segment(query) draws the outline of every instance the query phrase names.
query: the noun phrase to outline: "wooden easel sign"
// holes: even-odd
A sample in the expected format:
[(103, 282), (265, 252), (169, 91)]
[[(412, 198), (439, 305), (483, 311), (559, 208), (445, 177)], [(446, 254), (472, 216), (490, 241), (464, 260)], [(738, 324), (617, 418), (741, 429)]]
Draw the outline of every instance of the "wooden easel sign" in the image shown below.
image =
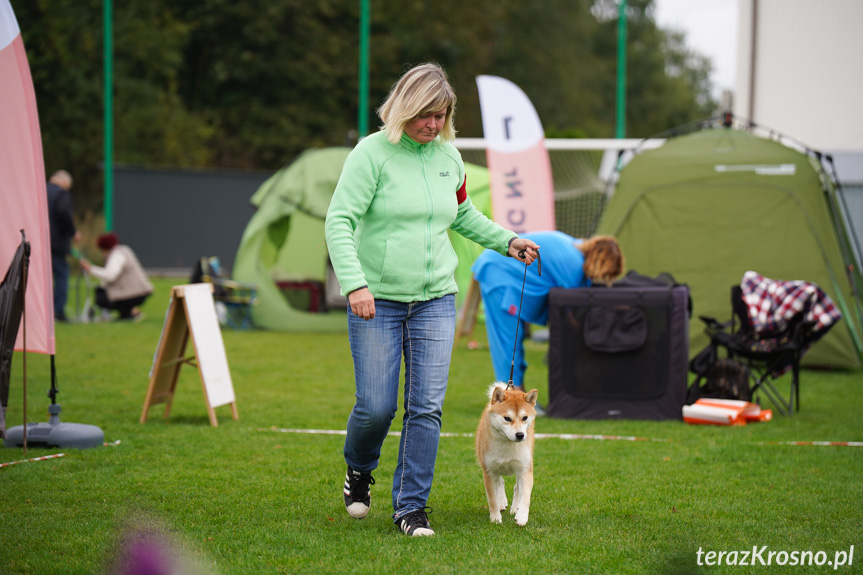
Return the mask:
[(471, 335), (475, 326), (478, 311), (481, 299), (480, 287), (476, 279), (472, 276), (469, 286), (458, 317), (454, 341), (454, 347), (458, 346), (461, 337)]
[[(233, 387), (213, 298), (213, 285), (208, 283), (173, 286), (168, 311), (150, 374), (150, 380), (140, 421), (145, 423), (150, 406), (166, 403), (164, 418), (168, 418), (180, 370), (184, 363), (197, 367), (200, 375), (210, 421), (213, 426), (218, 426), (215, 407), (231, 404), (233, 420), (238, 420), (238, 415)], [(185, 350), (190, 336), (193, 342), (194, 356), (185, 358)]]

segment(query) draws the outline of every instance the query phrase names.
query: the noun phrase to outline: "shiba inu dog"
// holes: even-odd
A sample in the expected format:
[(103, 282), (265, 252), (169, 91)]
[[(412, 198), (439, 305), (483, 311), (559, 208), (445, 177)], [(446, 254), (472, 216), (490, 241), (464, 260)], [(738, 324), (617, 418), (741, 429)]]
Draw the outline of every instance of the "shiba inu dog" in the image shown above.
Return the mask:
[(482, 414), (476, 434), (476, 455), (483, 472), (490, 518), (493, 523), (502, 523), (501, 511), (507, 508), (507, 499), (503, 477), (515, 475), (516, 479), (510, 513), (514, 515), (517, 524), (521, 526), (527, 524), (533, 481), (533, 457), (535, 408), (538, 392), (534, 389), (527, 393), (513, 389), (507, 390), (505, 383), (497, 382), (489, 388), (489, 403)]

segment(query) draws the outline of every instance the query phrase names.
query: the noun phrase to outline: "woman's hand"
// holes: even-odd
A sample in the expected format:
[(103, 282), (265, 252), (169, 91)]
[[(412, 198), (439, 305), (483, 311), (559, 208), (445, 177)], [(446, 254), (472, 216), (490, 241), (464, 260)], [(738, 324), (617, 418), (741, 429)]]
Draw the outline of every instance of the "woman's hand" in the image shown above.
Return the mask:
[(79, 259), (79, 264), (81, 267), (85, 272), (89, 272), (91, 267), (91, 263), (87, 260), (83, 258)]
[(351, 311), (357, 316), (367, 320), (375, 318), (375, 305), (374, 298), (370, 291), (367, 287), (363, 287), (348, 293), (348, 300), (351, 306)]
[(529, 265), (537, 258), (538, 253), (537, 251), (541, 247), (527, 238), (516, 238), (511, 243), (509, 247), (508, 254), (514, 258)]

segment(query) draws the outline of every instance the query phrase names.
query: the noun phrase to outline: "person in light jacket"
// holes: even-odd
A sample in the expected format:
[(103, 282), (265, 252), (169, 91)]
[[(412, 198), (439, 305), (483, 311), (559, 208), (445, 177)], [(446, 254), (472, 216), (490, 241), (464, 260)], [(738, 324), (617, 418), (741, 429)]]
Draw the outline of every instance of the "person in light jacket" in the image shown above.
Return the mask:
[(455, 270), (459, 262), (447, 235), (450, 229), (481, 245), (530, 264), (538, 246), (491, 221), (473, 206), (466, 192), (466, 173), (461, 155), (451, 142), (456, 137), (453, 121), (457, 98), (442, 67), (426, 62), (403, 73), (377, 112), (383, 123), (381, 130), (362, 139), (347, 157), (328, 210), (325, 227), (329, 253), (347, 305), (350, 346), (354, 364), (355, 404), (348, 420), (344, 452), (347, 468), (343, 492), (347, 513), (358, 520), (369, 512), (371, 475), (378, 465), (382, 446), (398, 407), (401, 361), (405, 361), (404, 417), (392, 487), (393, 520), (397, 528), (410, 537), (435, 535), (428, 521), (428, 500), (432, 484), (455, 329)]
[(119, 243), (116, 233), (110, 232), (100, 235), (97, 239), (97, 245), (104, 255), (105, 261), (104, 267), (97, 266), (82, 257), (80, 264), (85, 271), (100, 280), (100, 285), (95, 290), (96, 305), (104, 309), (118, 311), (120, 320), (139, 320), (144, 318), (139, 308), (153, 291), (153, 287), (132, 249)]

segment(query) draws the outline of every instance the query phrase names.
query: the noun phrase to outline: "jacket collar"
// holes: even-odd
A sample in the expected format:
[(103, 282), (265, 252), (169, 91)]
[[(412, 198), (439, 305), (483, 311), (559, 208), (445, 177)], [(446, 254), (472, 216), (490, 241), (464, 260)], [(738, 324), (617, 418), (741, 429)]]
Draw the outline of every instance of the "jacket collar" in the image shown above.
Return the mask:
[(413, 152), (420, 151), (424, 148), (437, 141), (437, 138), (431, 142), (426, 144), (420, 143), (410, 138), (407, 134), (403, 132), (401, 138), (400, 142), (403, 147)]

